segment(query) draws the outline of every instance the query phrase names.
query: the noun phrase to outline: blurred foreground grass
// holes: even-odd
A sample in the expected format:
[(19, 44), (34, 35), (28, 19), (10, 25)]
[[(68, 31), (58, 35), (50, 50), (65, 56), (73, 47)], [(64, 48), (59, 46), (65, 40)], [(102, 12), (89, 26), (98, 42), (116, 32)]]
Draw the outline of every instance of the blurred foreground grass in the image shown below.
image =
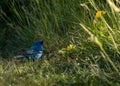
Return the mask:
[(88, 64), (84, 63), (83, 62), (76, 59), (77, 60), (72, 60), (67, 58), (61, 59), (61, 57), (57, 58), (53, 58), (49, 60), (45, 59), (45, 56), (43, 60), (42, 58), (40, 61), (31, 62), (27, 62), (19, 63), (15, 64), (15, 63), (10, 61), (6, 62), (5, 61), (1, 61), (0, 72), (0, 85), (3, 86), (9, 86), (7, 85), (16, 86), (53, 86), (73, 86), (73, 85), (76, 86), (82, 85), (89, 86), (94, 86), (98, 85), (103, 86), (110, 86), (108, 85), (115, 86), (119, 86), (119, 74), (115, 72), (106, 72), (100, 69), (97, 65), (93, 64), (86, 65)]

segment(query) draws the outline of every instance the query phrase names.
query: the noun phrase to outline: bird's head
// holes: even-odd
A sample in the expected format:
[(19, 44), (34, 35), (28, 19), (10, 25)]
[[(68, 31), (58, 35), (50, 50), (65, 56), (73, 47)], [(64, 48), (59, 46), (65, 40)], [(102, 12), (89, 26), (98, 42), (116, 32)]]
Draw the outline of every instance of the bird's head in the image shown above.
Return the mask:
[(43, 41), (41, 40), (39, 40), (35, 42), (34, 45), (43, 45)]

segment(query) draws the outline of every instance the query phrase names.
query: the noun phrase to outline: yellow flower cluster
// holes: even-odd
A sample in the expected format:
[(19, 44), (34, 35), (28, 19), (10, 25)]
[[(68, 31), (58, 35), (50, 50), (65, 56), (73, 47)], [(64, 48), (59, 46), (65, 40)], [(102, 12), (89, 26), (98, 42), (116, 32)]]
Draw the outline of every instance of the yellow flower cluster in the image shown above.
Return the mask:
[(73, 44), (69, 44), (66, 48), (62, 48), (62, 49), (58, 51), (59, 53), (64, 54), (68, 51), (74, 50), (73, 49), (75, 46)]
[(100, 11), (96, 12), (96, 16), (95, 14), (96, 18), (100, 18), (102, 15), (106, 14), (106, 11)]
[(71, 44), (69, 44), (66, 49), (68, 51), (70, 51), (75, 47)]

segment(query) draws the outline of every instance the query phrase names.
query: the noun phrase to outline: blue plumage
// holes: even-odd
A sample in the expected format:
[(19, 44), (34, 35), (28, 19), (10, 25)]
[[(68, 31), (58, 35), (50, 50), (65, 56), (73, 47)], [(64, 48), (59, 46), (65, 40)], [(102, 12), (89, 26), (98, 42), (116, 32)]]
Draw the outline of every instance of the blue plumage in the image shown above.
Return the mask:
[(31, 46), (28, 50), (41, 51), (43, 51), (44, 50), (43, 45), (43, 41), (41, 40), (36, 41), (33, 45), (34, 46)]
[(44, 48), (43, 47), (43, 41), (41, 40), (39, 40), (35, 42), (30, 48), (20, 55), (14, 57), (17, 58), (25, 58), (23, 57), (28, 58), (38, 59), (42, 57)]

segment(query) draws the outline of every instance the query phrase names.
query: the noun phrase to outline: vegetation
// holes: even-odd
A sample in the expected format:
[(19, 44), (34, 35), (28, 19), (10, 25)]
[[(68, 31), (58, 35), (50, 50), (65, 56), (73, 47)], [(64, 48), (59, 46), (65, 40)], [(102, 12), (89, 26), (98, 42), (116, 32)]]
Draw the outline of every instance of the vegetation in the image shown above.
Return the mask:
[[(104, 1), (100, 0), (97, 1), (93, 0), (8, 0), (4, 1), (0, 1), (0, 44), (0, 86), (33, 86), (74, 86), (72, 85), (79, 86), (81, 85), (86, 86), (119, 86), (120, 84), (120, 44), (119, 46), (120, 40), (120, 2), (117, 0), (108, 0)], [(29, 60), (25, 60), (21, 62), (18, 62), (13, 59), (14, 56), (20, 53), (22, 49), (28, 49), (37, 39), (42, 39), (44, 42), (45, 52), (46, 52), (40, 60), (33, 61)]]

